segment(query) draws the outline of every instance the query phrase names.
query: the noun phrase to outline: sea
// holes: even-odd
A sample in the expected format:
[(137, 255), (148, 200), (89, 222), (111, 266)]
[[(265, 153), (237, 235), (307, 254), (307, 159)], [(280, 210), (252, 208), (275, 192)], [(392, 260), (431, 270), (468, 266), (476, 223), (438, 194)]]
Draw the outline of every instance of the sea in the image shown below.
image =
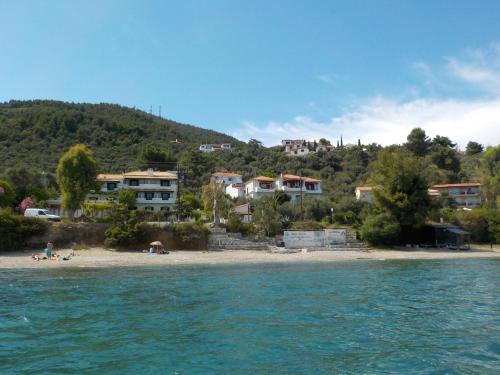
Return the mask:
[(0, 270), (0, 374), (500, 374), (500, 259), (461, 259), (457, 260), (360, 260), (329, 263), (131, 267), (115, 268), (74, 268), (35, 270)]

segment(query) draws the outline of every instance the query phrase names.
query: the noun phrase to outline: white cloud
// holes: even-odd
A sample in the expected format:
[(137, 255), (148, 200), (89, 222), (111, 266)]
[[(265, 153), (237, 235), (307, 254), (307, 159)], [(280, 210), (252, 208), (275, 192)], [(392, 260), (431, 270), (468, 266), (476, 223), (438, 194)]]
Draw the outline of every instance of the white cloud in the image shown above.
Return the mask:
[[(285, 122), (270, 121), (264, 124), (257, 124), (250, 121), (243, 124), (243, 128), (236, 132), (235, 136), (245, 140), (252, 138), (258, 139), (268, 146), (277, 145), (284, 138), (312, 139), (327, 138), (335, 143), (342, 135), (345, 142), (356, 143), (358, 138), (365, 144), (373, 142), (386, 145), (405, 142), (408, 134), (415, 127), (422, 127), (429, 136), (441, 135), (449, 137), (463, 148), (470, 139), (488, 145), (500, 145), (500, 44), (493, 44), (487, 49), (467, 49), (461, 58), (451, 57), (447, 59), (445, 70), (456, 82), (465, 83), (488, 95), (467, 99), (423, 97), (409, 100), (375, 97), (326, 121), (319, 122), (306, 115), (299, 115)], [(438, 76), (430, 66), (422, 61), (417, 61), (411, 67), (422, 75), (422, 84), (428, 88), (439, 87), (444, 77)], [(327, 83), (333, 82), (334, 75), (323, 75), (316, 78)], [(415, 94), (420, 92), (415, 88)]]
[(247, 121), (241, 130), (234, 135), (245, 140), (256, 138), (268, 146), (277, 145), (284, 138), (315, 139), (326, 138), (336, 142), (342, 134), (345, 143), (356, 143), (359, 137), (364, 144), (373, 142), (385, 145), (405, 142), (406, 137), (413, 128), (420, 127), (424, 129), (429, 136), (441, 135), (447, 136), (464, 148), (469, 139), (488, 145), (495, 145), (500, 143), (500, 99), (480, 101), (419, 99), (405, 102), (398, 102), (383, 98), (377, 98), (355, 111), (348, 112), (338, 117), (333, 117), (327, 122), (317, 122), (307, 116), (297, 116), (289, 121), (281, 123), (277, 122), (269, 122), (261, 126)]
[(337, 80), (338, 76), (334, 74), (321, 74), (323, 75), (318, 75), (316, 78), (321, 81), (328, 84), (332, 84)]
[(453, 76), (471, 85), (497, 95), (500, 94), (500, 44), (493, 44), (485, 50), (477, 49), (467, 49), (464, 58), (461, 59), (453, 57), (447, 59), (447, 69)]

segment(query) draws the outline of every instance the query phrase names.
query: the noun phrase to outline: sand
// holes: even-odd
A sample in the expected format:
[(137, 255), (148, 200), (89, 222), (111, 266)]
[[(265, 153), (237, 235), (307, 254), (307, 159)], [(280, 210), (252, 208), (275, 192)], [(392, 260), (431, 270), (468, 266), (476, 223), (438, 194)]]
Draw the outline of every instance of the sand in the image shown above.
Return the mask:
[[(372, 250), (364, 251), (354, 250), (281, 253), (262, 251), (238, 250), (212, 251), (174, 251), (167, 255), (150, 255), (146, 253), (114, 251), (102, 248), (90, 248), (92, 249), (75, 251), (76, 255), (68, 261), (45, 260), (37, 261), (31, 259), (31, 254), (44, 254), (34, 251), (28, 251), (0, 254), (0, 269), (27, 268), (93, 267), (105, 267), (155, 265), (206, 265), (231, 264), (282, 263), (317, 262), (327, 262), (353, 260), (430, 259), (494, 258), (500, 258), (500, 248), (490, 249), (477, 249), (462, 251), (437, 249), (383, 250)], [(62, 256), (72, 253), (72, 249), (63, 249), (56, 252)]]

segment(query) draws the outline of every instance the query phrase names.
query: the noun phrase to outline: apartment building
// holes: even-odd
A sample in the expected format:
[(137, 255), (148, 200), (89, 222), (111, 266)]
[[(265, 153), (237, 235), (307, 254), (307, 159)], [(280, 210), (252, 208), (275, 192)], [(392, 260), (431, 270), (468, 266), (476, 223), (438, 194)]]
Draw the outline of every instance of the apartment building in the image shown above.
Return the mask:
[(453, 200), (454, 204), (459, 208), (478, 208), (481, 204), (480, 190), (481, 184), (479, 183), (459, 183), (457, 184), (450, 184), (434, 185), (430, 187), (428, 191), (429, 195), (444, 197)]

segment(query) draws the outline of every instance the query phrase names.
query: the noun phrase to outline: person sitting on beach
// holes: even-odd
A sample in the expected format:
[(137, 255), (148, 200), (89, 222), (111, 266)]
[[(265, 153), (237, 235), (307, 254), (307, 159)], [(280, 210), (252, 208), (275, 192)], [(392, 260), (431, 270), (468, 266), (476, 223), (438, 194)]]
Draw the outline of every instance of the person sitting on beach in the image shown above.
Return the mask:
[(38, 255), (32, 254), (32, 259), (38, 261), (40, 261), (40, 257)]

